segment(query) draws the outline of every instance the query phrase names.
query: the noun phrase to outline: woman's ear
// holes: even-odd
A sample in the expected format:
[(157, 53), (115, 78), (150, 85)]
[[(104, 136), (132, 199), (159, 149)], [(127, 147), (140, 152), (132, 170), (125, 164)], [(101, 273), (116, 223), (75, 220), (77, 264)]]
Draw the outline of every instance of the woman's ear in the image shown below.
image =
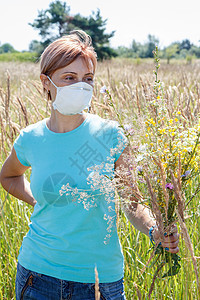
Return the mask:
[(50, 81), (49, 80), (45, 74), (41, 74), (40, 77), (44, 90), (45, 89), (48, 93), (49, 89)]

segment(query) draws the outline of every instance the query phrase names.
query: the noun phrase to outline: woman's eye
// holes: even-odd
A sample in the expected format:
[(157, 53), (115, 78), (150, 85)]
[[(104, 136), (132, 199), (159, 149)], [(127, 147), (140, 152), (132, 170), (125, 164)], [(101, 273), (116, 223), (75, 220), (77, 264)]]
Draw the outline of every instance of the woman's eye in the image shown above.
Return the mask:
[(93, 78), (92, 77), (88, 77), (84, 79), (86, 80), (84, 81), (93, 82)]
[(69, 81), (72, 80), (73, 80), (75, 79), (71, 76), (67, 76), (65, 79)]

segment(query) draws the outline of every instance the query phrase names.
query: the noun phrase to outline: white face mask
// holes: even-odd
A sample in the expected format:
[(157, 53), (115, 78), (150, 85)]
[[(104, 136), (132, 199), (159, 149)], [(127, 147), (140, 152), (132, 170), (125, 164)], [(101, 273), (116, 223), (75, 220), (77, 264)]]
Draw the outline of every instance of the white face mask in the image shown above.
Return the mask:
[(80, 82), (66, 86), (62, 87), (57, 87), (48, 75), (47, 77), (56, 88), (57, 92), (55, 100), (52, 104), (54, 110), (58, 110), (61, 114), (66, 115), (72, 115), (80, 113), (85, 109), (90, 107), (91, 100), (93, 92), (93, 87), (90, 85), (84, 82)]

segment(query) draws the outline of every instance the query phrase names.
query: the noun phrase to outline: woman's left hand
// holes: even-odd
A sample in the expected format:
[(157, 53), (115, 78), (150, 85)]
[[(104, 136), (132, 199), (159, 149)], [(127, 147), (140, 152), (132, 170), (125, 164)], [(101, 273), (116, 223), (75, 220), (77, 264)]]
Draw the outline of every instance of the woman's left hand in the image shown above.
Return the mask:
[[(179, 241), (179, 237), (178, 230), (176, 225), (174, 225), (171, 227), (171, 231), (169, 235), (164, 235), (164, 239), (161, 243), (161, 246), (167, 251), (171, 253), (178, 253), (179, 251), (179, 246), (178, 248)], [(157, 226), (156, 226), (152, 233), (154, 241), (158, 240), (159, 236), (159, 234)]]

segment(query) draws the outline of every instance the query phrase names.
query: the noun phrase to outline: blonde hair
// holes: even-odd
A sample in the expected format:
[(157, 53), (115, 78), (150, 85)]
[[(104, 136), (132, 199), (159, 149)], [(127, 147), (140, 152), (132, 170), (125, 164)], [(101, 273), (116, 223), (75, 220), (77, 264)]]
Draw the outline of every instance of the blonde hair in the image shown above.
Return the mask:
[(95, 71), (97, 62), (97, 56), (95, 51), (92, 45), (91, 37), (83, 31), (79, 30), (74, 31), (70, 32), (70, 34), (62, 37), (56, 40), (49, 45), (44, 51), (41, 56), (40, 64), (40, 68), (41, 74), (44, 74), (50, 76), (57, 70), (66, 66), (72, 63), (77, 57), (82, 57), (88, 65), (91, 60)]

